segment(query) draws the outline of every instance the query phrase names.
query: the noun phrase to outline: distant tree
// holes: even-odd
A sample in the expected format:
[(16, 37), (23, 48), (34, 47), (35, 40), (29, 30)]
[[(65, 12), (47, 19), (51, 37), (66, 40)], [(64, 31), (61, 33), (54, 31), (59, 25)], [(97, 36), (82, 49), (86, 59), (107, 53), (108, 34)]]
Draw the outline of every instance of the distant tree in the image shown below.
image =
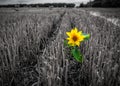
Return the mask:
[(120, 0), (95, 0), (92, 2), (92, 6), (95, 7), (120, 7)]
[(120, 0), (111, 0), (112, 6), (113, 7), (120, 7)]
[(94, 0), (92, 3), (92, 7), (101, 7), (102, 6), (102, 2), (101, 1), (103, 0)]
[(73, 8), (71, 7), (75, 7), (75, 4), (71, 3), (72, 4), (66, 4), (66, 7)]
[(80, 6), (78, 7), (84, 7), (85, 6), (84, 3), (80, 3)]

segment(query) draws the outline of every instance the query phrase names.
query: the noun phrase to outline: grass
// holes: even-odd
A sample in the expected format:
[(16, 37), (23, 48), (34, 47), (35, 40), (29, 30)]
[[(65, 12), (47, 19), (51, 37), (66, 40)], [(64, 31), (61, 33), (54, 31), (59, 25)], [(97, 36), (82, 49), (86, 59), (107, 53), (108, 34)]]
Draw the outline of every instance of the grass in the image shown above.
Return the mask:
[[(27, 10), (25, 9), (21, 9), (17, 12), (13, 11), (5, 12), (7, 11), (0, 12), (0, 86), (120, 86), (120, 61), (119, 57), (120, 39), (119, 31), (120, 31), (119, 27), (114, 26), (113, 24), (103, 19), (89, 15), (86, 11), (84, 12), (79, 9), (64, 9), (66, 8), (60, 9), (61, 8), (55, 9), (36, 9), (32, 10), (32, 8)], [(75, 27), (75, 26), (79, 28), (79, 30), (83, 30), (83, 32), (92, 34), (90, 40), (85, 42), (81, 44), (80, 50), (84, 56), (84, 61), (82, 64), (73, 59), (73, 58), (63, 44), (64, 39), (67, 37), (65, 33), (66, 31), (70, 31), (71, 28)]]

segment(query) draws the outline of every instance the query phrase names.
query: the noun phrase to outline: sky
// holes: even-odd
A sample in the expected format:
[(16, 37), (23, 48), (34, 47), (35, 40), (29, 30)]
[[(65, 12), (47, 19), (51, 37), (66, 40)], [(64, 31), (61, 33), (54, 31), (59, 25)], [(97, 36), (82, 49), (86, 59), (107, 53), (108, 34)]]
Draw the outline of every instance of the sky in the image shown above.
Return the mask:
[(75, 4), (83, 2), (84, 3), (88, 2), (90, 0), (0, 0), (0, 4), (28, 4), (41, 3), (75, 3)]

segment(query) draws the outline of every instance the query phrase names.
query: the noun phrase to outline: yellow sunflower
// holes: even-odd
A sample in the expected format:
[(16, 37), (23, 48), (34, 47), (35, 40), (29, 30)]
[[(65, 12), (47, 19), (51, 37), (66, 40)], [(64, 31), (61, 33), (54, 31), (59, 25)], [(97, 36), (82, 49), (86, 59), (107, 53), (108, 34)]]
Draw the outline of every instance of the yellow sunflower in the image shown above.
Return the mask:
[(77, 46), (75, 45), (80, 46), (80, 42), (84, 40), (84, 35), (82, 35), (82, 31), (79, 31), (79, 33), (77, 28), (75, 28), (70, 31), (72, 32), (66, 32), (66, 33), (68, 36), (67, 41), (68, 39), (68, 44), (72, 46)]

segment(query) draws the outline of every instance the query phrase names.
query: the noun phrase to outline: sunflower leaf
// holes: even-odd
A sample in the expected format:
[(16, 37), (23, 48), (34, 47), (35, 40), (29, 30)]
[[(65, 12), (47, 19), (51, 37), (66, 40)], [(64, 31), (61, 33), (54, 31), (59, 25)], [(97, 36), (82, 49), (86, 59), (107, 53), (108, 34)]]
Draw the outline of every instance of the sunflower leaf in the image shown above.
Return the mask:
[(87, 34), (83, 33), (82, 36), (83, 34), (85, 38), (83, 39), (88, 40), (90, 38), (90, 34)]
[(73, 56), (75, 59), (76, 60), (79, 62), (83, 62), (83, 57), (78, 49), (76, 47), (72, 49), (71, 52)]

